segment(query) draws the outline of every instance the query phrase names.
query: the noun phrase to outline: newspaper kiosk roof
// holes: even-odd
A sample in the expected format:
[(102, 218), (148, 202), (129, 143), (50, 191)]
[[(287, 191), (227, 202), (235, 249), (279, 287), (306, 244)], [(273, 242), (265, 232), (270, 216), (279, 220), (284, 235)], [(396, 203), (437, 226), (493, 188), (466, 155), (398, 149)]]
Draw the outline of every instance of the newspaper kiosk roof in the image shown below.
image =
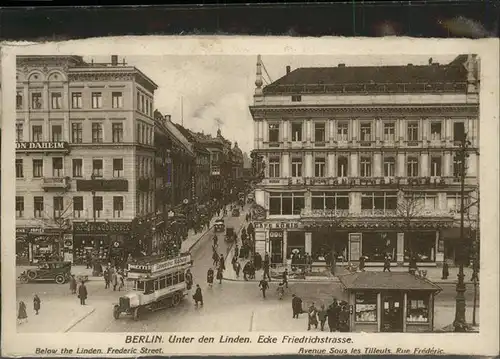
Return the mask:
[(432, 282), (424, 278), (405, 272), (374, 272), (367, 271), (338, 276), (341, 283), (346, 289), (353, 290), (388, 290), (411, 291), (416, 290), (437, 292), (441, 290), (441, 288)]

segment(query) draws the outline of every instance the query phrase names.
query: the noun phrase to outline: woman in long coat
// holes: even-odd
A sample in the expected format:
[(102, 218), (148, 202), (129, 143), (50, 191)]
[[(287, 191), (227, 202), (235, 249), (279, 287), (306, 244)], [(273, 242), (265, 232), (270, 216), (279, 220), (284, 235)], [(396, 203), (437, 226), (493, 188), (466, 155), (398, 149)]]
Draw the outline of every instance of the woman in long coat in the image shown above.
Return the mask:
[(26, 306), (24, 302), (22, 301), (19, 302), (18, 319), (20, 324), (27, 321), (27, 317)]
[(77, 283), (74, 275), (71, 275), (70, 282), (70, 288), (71, 294), (76, 294), (77, 288)]
[(200, 286), (197, 283), (196, 288), (196, 290), (194, 295), (193, 296), (193, 300), (195, 301), (195, 305), (197, 306), (199, 302), (202, 306), (203, 304), (203, 298)]
[(317, 314), (318, 312), (313, 302), (309, 308), (308, 311), (308, 330), (312, 329), (311, 328), (311, 326), (314, 326), (317, 330), (318, 325)]
[(207, 282), (210, 288), (211, 286), (212, 288), (214, 277), (214, 272), (212, 268), (209, 268), (207, 272)]
[(41, 305), (41, 301), (38, 295), (36, 294), (35, 293), (33, 300), (33, 304), (34, 310), (37, 316), (39, 313), (39, 312)]
[(222, 267), (219, 267), (217, 271), (216, 279), (219, 280), (219, 284), (223, 283), (222, 282), (223, 276), (223, 271)]

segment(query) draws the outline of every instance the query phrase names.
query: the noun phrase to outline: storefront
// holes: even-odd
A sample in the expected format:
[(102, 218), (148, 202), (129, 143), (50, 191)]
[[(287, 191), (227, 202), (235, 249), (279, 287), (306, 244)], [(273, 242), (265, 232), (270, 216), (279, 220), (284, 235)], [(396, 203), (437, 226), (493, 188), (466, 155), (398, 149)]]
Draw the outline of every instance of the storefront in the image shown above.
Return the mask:
[(129, 245), (131, 241), (131, 223), (127, 222), (75, 222), (73, 225), (73, 261), (76, 265), (85, 263), (89, 255), (91, 259), (106, 263), (111, 261), (120, 262), (126, 259), (129, 252)]
[(359, 272), (338, 277), (348, 296), (348, 303), (351, 309), (350, 311), (349, 326), (352, 332), (432, 332), (434, 328), (434, 297), (442, 289), (435, 284), (423, 278), (418, 277), (405, 272)]
[(44, 261), (55, 260), (59, 259), (62, 252), (61, 233), (58, 231), (34, 227), (16, 227), (16, 257), (18, 264), (36, 264)]

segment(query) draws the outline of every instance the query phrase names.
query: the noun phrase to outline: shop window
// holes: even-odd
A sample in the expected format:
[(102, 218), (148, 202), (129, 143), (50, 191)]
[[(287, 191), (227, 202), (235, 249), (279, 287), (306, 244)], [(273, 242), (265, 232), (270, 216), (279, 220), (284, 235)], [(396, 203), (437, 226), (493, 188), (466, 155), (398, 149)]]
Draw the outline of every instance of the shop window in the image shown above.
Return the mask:
[(101, 196), (94, 196), (93, 199), (93, 206), (94, 218), (100, 218), (102, 214), (103, 208), (103, 197)]
[(53, 125), (52, 128), (52, 141), (55, 142), (61, 142), (62, 140), (62, 125)]
[(113, 177), (122, 177), (123, 175), (123, 159), (119, 158), (119, 159), (114, 158), (116, 159), (113, 159)]
[(377, 322), (377, 293), (366, 292), (364, 293), (355, 293), (355, 322)]
[(63, 159), (59, 157), (57, 157), (52, 159), (52, 165), (53, 173), (53, 177), (58, 178), (63, 177)]
[(338, 158), (337, 167), (337, 176), (340, 177), (347, 177), (348, 175), (348, 161), (347, 157), (341, 156)]
[(409, 232), (405, 233), (404, 252), (404, 260), (407, 262), (414, 256), (418, 262), (435, 262), (435, 257), (436, 235), (434, 231), (431, 232)]
[(16, 178), (22, 178), (24, 177), (23, 168), (23, 159), (16, 159), (15, 163), (16, 173)]
[(43, 129), (42, 125), (33, 125), (32, 128), (32, 142), (42, 142), (43, 140)]
[(431, 160), (431, 176), (433, 177), (437, 177), (441, 176), (441, 171), (442, 161), (441, 157), (432, 157)]
[(55, 92), (51, 93), (51, 103), (52, 109), (61, 109), (62, 107), (62, 94), (59, 92)]
[(315, 158), (315, 177), (325, 177), (326, 173), (326, 167), (325, 158), (321, 157), (317, 157), (319, 158)]
[(16, 123), (16, 142), (22, 142), (24, 138), (24, 132), (23, 123)]
[(441, 136), (442, 126), (441, 122), (432, 122), (431, 125), (431, 140), (437, 141), (435, 140), (441, 140)]
[(394, 177), (395, 175), (395, 158), (393, 157), (384, 157), (384, 176), (387, 177)]
[(121, 123), (113, 123), (112, 126), (112, 142), (115, 143), (119, 143), (123, 142), (123, 124)]
[(391, 142), (395, 141), (395, 124), (393, 123), (384, 123), (384, 141), (391, 141)]
[(43, 160), (41, 159), (33, 159), (33, 177), (35, 178), (39, 178), (43, 177)]
[(268, 134), (269, 142), (271, 143), (275, 143), (279, 142), (279, 124), (269, 124), (268, 129)]
[(154, 289), (155, 291), (159, 290), (160, 284), (160, 280), (158, 277), (154, 282)]
[(430, 297), (428, 293), (419, 293), (411, 292), (407, 294), (407, 316), (406, 320), (410, 323), (429, 323), (429, 305)]
[(462, 122), (455, 122), (453, 125), (453, 139), (455, 142), (459, 142), (464, 140), (465, 136), (465, 124)]
[(325, 123), (315, 123), (314, 134), (314, 141), (318, 143), (319, 142), (320, 143), (325, 142)]
[(73, 214), (74, 218), (81, 218), (83, 215), (84, 206), (83, 201), (83, 197), (81, 196), (77, 196), (73, 197)]
[(34, 217), (37, 218), (43, 218), (44, 206), (44, 198), (41, 196), (35, 196), (34, 199)]
[(317, 230), (312, 232), (311, 254), (314, 261), (323, 261), (327, 262), (331, 260), (331, 256), (334, 255), (337, 262), (344, 262), (348, 260), (348, 247), (349, 241), (347, 232), (340, 232), (336, 230)]
[(16, 217), (20, 218), (23, 217), (24, 213), (24, 197), (22, 196), (16, 196)]
[(91, 96), (92, 102), (92, 107), (93, 109), (97, 109), (102, 107), (102, 93), (100, 92), (92, 92)]
[(102, 143), (103, 141), (103, 127), (101, 123), (97, 123), (96, 122), (92, 123), (92, 143)]
[(302, 177), (302, 158), (301, 158), (295, 157), (297, 158), (292, 158), (292, 177)]
[(302, 124), (300, 123), (292, 123), (291, 127), (292, 135), (292, 141), (295, 142), (301, 142), (302, 140)]
[(73, 172), (72, 170), (73, 177), (77, 177), (78, 178), (83, 176), (83, 160), (81, 159), (72, 159), (72, 166)]
[(72, 100), (72, 108), (75, 109), (81, 109), (82, 107), (82, 93), (80, 92), (73, 92), (71, 96)]
[(72, 135), (71, 139), (72, 143), (82, 143), (83, 141), (83, 127), (82, 123), (78, 123), (72, 123)]
[(337, 140), (340, 141), (347, 141), (348, 139), (348, 123), (338, 123), (337, 130)]
[(113, 217), (116, 218), (121, 218), (123, 215), (124, 203), (123, 198), (122, 196), (114, 196), (113, 199)]
[(288, 231), (287, 244), (287, 258), (290, 259), (292, 254), (293, 253), (297, 252), (304, 253), (305, 251), (305, 232), (300, 231)]
[(269, 211), (269, 215), (299, 215), (301, 211), (304, 207), (305, 200), (304, 199), (304, 194), (300, 192), (296, 192), (292, 193), (290, 192), (288, 193), (270, 193), (269, 204), (270, 202)]
[(93, 163), (92, 175), (95, 177), (102, 177), (103, 175), (103, 160), (101, 159), (93, 159), (92, 163)]
[(292, 102), (301, 102), (301, 95), (292, 95), (291, 98)]
[(374, 262), (383, 262), (388, 255), (391, 259), (391, 261), (396, 261), (397, 234), (394, 232), (363, 232), (362, 243), (362, 255), (365, 256), (367, 261)]

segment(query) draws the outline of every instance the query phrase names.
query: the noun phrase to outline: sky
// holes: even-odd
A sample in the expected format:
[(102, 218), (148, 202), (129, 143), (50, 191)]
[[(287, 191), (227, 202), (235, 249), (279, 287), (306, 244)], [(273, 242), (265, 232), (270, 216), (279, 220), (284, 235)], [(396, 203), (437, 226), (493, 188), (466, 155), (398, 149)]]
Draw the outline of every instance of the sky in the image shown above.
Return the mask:
[[(257, 54), (246, 56), (215, 55), (199, 56), (125, 56), (126, 63), (135, 66), (154, 81), (158, 86), (155, 96), (155, 108), (165, 115), (170, 114), (173, 122), (182, 123), (189, 129), (215, 135), (219, 125), (223, 136), (233, 142), (237, 141), (240, 148), (248, 154), (253, 148), (253, 121), (248, 107), (253, 104), (253, 96), (255, 88)], [(443, 64), (450, 62), (455, 56), (393, 56), (389, 57), (365, 56), (324, 56), (318, 55), (282, 56), (273, 56), (265, 55), (262, 60), (272, 81), (279, 79), (285, 75), (287, 64), (292, 70), (301, 67), (331, 67), (343, 62), (347, 66), (404, 65), (410, 63), (416, 65), (427, 64), (430, 57), (436, 62)], [(84, 57), (85, 61), (110, 62), (110, 56)], [(120, 62), (124, 59), (118, 55)]]

